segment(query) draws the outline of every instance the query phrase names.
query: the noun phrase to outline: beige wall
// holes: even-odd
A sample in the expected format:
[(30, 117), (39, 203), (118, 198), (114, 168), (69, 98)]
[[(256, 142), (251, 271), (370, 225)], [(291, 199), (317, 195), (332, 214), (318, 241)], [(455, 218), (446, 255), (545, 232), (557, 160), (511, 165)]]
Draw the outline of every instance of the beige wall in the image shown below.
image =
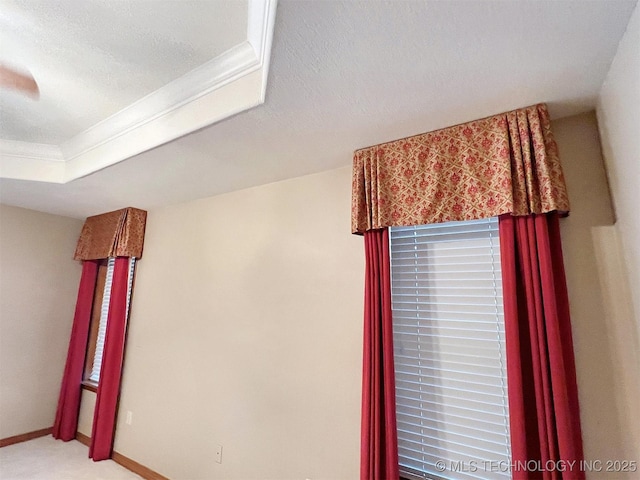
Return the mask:
[(4, 205), (0, 205), (0, 439), (52, 426), (70, 333), (81, 266), (71, 259), (83, 221)]
[(636, 6), (620, 44), (600, 93), (597, 109), (597, 114), (603, 151), (614, 203), (616, 216), (615, 227), (598, 232), (595, 238), (602, 246), (598, 259), (604, 288), (609, 294), (605, 296), (606, 317), (608, 325), (608, 340), (611, 344), (615, 389), (618, 394), (616, 404), (622, 424), (621, 434), (627, 439), (619, 454), (640, 462), (640, 425), (638, 404), (640, 397), (640, 301), (640, 179), (640, 8)]
[[(632, 337), (625, 336), (625, 326), (620, 317), (623, 312), (629, 310), (631, 302), (626, 278), (616, 275), (620, 267), (616, 259), (620, 254), (618, 243), (611, 239), (613, 215), (599, 141), (595, 115), (591, 113), (553, 122), (553, 130), (559, 146), (571, 202), (571, 215), (560, 222), (571, 309), (585, 454), (588, 460), (637, 460), (637, 444), (632, 441), (638, 430), (637, 413), (637, 400), (640, 396), (640, 372), (636, 364), (624, 362), (636, 356)], [(614, 477), (608, 472), (592, 473), (587, 476), (592, 479), (600, 478), (638, 478), (633, 475), (618, 474)]]
[(96, 393), (86, 389), (82, 390), (81, 402), (78, 421), (77, 432), (81, 433), (90, 438), (92, 434), (93, 417), (96, 400)]
[[(283, 479), (358, 478), (359, 459), (362, 317), (364, 257), (361, 238), (350, 235), (350, 168), (341, 169), (250, 189), (149, 212), (144, 255), (139, 263), (133, 300), (115, 450), (173, 479)], [(214, 456), (217, 444), (224, 446), (222, 464), (215, 464)], [(133, 412), (132, 426), (124, 423), (127, 409)]]
[(629, 331), (634, 336), (637, 346), (640, 338), (640, 259), (640, 161), (640, 7), (636, 6), (635, 10), (630, 20), (600, 93), (597, 111), (604, 156), (607, 167), (616, 213), (616, 229), (623, 246), (623, 257), (630, 285), (634, 285), (634, 300), (635, 331)]
[[(358, 477), (363, 285), (363, 239), (349, 235), (350, 173), (349, 167), (149, 212), (144, 258), (139, 263), (131, 317), (120, 412), (116, 436), (115, 450), (174, 479), (225, 479), (270, 478), (352, 479)], [(631, 369), (622, 370), (618, 360), (628, 354), (629, 344), (621, 340), (614, 320), (621, 310), (612, 307), (615, 292), (607, 287), (606, 277), (616, 276), (615, 249), (607, 240), (613, 220), (594, 114), (587, 114), (557, 121), (553, 124), (565, 168), (572, 204), (572, 215), (561, 223), (572, 313), (586, 457), (593, 460), (625, 458), (632, 454), (626, 443), (633, 435), (628, 408), (636, 387), (629, 381)], [(223, 446), (223, 463), (216, 465), (213, 455), (218, 444)], [(132, 425), (125, 425), (126, 410), (134, 413)], [(603, 473), (589, 475), (589, 479), (614, 478)]]

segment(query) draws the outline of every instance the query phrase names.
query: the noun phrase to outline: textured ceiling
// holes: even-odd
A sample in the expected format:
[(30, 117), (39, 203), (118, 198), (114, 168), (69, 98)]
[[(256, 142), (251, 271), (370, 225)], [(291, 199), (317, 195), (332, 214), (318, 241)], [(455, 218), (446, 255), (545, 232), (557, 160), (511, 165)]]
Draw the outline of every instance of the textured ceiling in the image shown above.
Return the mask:
[(9, 90), (0, 90), (0, 108), (2, 119), (0, 139), (58, 145), (148, 94), (246, 39), (247, 1), (235, 0), (126, 1), (120, 0), (28, 0), (16, 1), (0, 0), (0, 61), (16, 68), (29, 71), (38, 82), (41, 94), (39, 102)]
[(62, 185), (2, 179), (0, 185), (1, 202), (71, 216), (82, 217), (130, 205), (145, 209), (176, 203), (347, 165), (354, 149), (463, 122), (538, 102), (547, 102), (554, 118), (591, 110), (634, 7), (636, 0), (568, 1), (442, 1), (380, 2), (279, 0), (266, 102), (258, 107), (79, 180)]

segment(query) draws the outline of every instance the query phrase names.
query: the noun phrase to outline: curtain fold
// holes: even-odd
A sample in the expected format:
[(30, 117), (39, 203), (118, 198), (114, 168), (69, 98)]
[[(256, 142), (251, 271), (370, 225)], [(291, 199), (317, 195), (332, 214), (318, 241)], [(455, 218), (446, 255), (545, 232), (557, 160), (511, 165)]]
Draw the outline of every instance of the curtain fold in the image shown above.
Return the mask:
[(85, 220), (73, 259), (80, 260), (103, 259), (111, 257), (133, 257), (140, 258), (142, 255), (147, 212), (136, 208), (129, 207), (123, 209), (89, 217)]
[[(364, 352), (361, 473), (363, 479), (397, 478), (397, 439), (396, 435), (391, 307), (387, 228), (394, 226), (407, 226), (479, 219), (500, 216), (500, 238), (502, 257), (511, 434), (514, 461), (581, 460), (583, 456), (568, 299), (561, 250), (558, 217), (569, 212), (568, 195), (546, 105), (539, 104), (447, 128), (354, 151), (352, 185), (352, 233), (364, 234), (367, 262), (365, 304), (365, 348)], [(584, 479), (579, 469), (566, 472), (534, 472), (515, 467), (513, 479)]]
[(390, 272), (390, 263), (388, 229), (367, 231), (364, 235), (366, 265), (365, 280), (364, 336), (361, 449), (361, 480), (393, 480), (399, 478), (396, 419), (395, 390)]
[[(513, 470), (513, 480), (545, 479), (580, 480), (586, 478), (579, 467), (583, 454), (575, 366), (568, 300), (560, 237), (558, 214), (554, 213), (516, 217), (504, 214), (499, 220), (507, 358), (508, 383)], [(576, 461), (575, 467), (564, 472), (546, 470), (536, 471), (521, 467), (530, 460), (540, 461), (543, 466), (548, 461)]]
[(103, 351), (101, 371), (97, 391), (89, 456), (97, 461), (111, 458), (123, 362), (125, 336), (128, 313), (129, 271), (130, 258), (142, 256), (147, 211), (129, 207), (123, 209), (87, 218), (77, 244), (74, 259), (83, 261), (83, 270), (66, 365), (59, 398), (53, 432), (54, 439), (72, 440), (76, 434), (85, 361), (99, 261), (108, 258), (115, 258), (111, 295), (108, 310), (106, 334)]
[(92, 261), (84, 261), (83, 265), (67, 357), (63, 376), (52, 434), (54, 438), (66, 441), (74, 439), (76, 434), (81, 396), (81, 386), (92, 311), (98, 268), (98, 262)]
[(96, 461), (103, 460), (111, 458), (113, 444), (123, 362), (126, 327), (128, 314), (129, 258), (119, 256), (115, 261), (111, 291), (111, 298), (108, 315), (106, 336), (104, 345), (102, 365), (96, 398), (91, 441), (89, 451), (89, 457)]
[(564, 178), (546, 106), (539, 104), (451, 127), (361, 149), (354, 152), (352, 186), (352, 232), (360, 234), (368, 230), (402, 225), (406, 226), (487, 218), (507, 213), (518, 215), (538, 214), (553, 211), (568, 212), (569, 204)]

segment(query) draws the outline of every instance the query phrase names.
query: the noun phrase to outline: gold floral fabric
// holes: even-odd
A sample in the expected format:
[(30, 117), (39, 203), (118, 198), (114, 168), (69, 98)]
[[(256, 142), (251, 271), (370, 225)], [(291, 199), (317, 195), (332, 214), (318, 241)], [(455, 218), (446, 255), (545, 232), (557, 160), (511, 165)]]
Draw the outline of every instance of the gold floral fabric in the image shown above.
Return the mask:
[(448, 128), (358, 150), (354, 153), (352, 185), (352, 232), (360, 234), (368, 230), (401, 225), (405, 226), (485, 218), (507, 213), (518, 215), (556, 211), (564, 213), (569, 212), (569, 203), (556, 143), (553, 137), (546, 105), (540, 104)]
[(87, 218), (83, 227), (74, 256), (75, 260), (94, 260), (120, 256), (141, 258), (143, 249), (147, 211), (129, 207), (127, 208)]

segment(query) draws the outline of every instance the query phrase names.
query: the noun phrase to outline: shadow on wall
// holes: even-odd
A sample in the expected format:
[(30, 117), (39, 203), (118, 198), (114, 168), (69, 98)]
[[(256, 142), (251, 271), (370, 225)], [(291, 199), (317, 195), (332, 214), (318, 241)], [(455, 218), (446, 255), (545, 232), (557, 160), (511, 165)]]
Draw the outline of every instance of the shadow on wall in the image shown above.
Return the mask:
[(590, 113), (553, 121), (553, 129), (559, 148), (571, 202), (571, 215), (561, 222), (564, 255), (571, 310), (585, 454), (587, 460), (637, 459), (636, 445), (639, 445), (637, 419), (633, 415), (633, 404), (640, 395), (637, 353), (638, 349), (629, 287), (621, 270), (620, 252), (613, 225), (615, 219), (602, 156), (595, 114)]

